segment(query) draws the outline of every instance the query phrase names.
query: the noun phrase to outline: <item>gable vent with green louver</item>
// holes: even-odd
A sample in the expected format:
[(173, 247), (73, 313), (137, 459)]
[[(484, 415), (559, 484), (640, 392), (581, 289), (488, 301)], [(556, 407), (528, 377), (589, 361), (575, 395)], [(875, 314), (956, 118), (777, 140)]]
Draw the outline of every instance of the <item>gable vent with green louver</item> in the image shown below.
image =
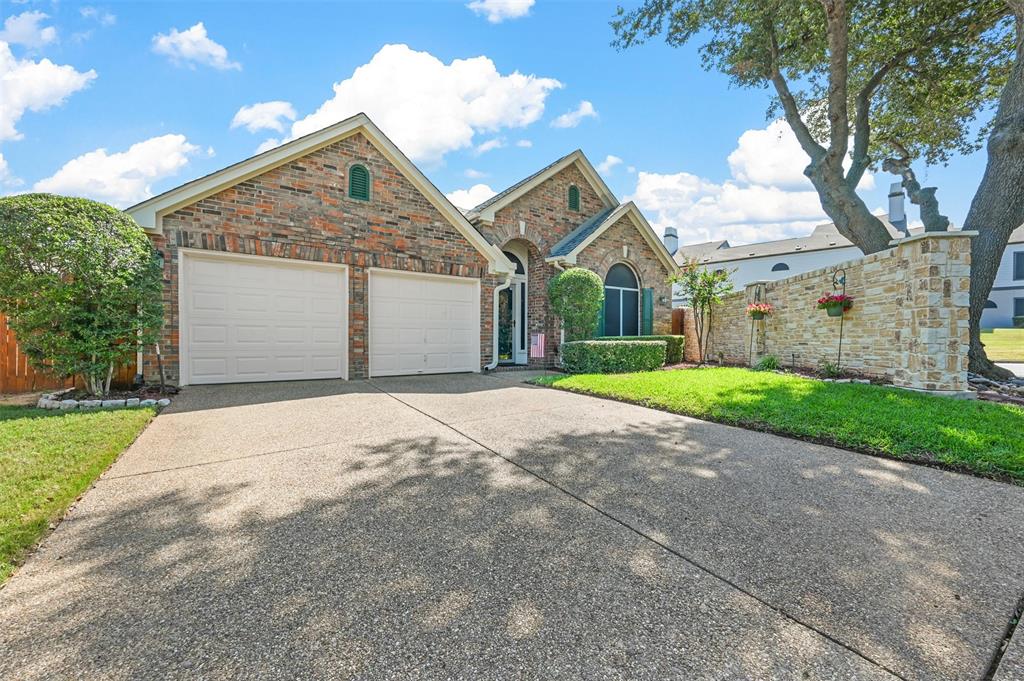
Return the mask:
[(353, 165), (349, 171), (349, 197), (358, 200), (368, 201), (370, 197), (370, 178), (368, 170), (363, 165)]
[(580, 193), (578, 187), (573, 185), (569, 187), (568, 194), (568, 209), (575, 211), (580, 211)]

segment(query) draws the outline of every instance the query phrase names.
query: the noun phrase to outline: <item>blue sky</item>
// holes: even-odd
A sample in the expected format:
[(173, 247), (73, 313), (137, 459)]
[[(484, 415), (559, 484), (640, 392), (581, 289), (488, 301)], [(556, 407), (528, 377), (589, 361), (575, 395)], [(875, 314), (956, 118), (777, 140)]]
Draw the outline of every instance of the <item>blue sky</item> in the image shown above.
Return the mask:
[[(0, 93), (0, 180), (4, 193), (39, 190), (87, 196), (124, 206), (249, 156), (259, 149), (364, 109), (457, 205), (479, 201), (577, 147), (583, 149), (621, 199), (634, 198), (656, 226), (677, 225), (684, 244), (722, 237), (738, 243), (805, 234), (825, 216), (800, 172), (805, 162), (784, 125), (765, 120), (768, 92), (730, 88), (725, 76), (701, 71), (695, 45), (675, 50), (657, 42), (621, 53), (610, 46), (615, 3), (513, 0), (465, 2), (74, 3), (29, 1), (3, 4), (0, 63), (5, 88)], [(917, 168), (923, 183), (938, 185), (943, 211), (960, 224), (984, 168), (984, 153), (954, 158), (949, 168)], [(885, 207), (888, 184), (896, 178), (880, 172), (861, 190), (870, 208)]]

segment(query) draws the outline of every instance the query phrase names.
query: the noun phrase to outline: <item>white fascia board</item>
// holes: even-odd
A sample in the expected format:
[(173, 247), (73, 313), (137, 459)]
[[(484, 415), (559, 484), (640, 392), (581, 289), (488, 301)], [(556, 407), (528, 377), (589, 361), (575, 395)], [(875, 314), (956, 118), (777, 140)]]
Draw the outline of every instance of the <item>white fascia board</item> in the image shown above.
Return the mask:
[(578, 165), (582, 173), (607, 207), (618, 205), (618, 200), (580, 149), (566, 156), (560, 163), (553, 166), (543, 173), (487, 207), (474, 217), (488, 223), (493, 223), (497, 212), (574, 163)]
[(161, 218), (165, 215), (256, 176), (330, 145), (359, 132), (363, 132), (370, 141), (448, 220), (488, 261), (488, 271), (500, 273), (514, 271), (514, 267), (499, 249), (488, 242), (469, 222), (465, 217), (373, 123), (365, 114), (361, 113), (354, 116), (156, 196), (125, 210), (149, 233), (162, 233)]

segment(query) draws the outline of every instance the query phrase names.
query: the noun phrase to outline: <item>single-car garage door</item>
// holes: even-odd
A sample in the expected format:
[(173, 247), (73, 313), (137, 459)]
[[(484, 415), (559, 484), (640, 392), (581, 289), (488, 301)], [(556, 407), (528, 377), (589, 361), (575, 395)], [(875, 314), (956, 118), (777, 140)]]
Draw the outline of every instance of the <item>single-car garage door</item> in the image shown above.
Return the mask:
[(219, 255), (184, 251), (181, 276), (181, 310), (182, 384), (252, 382), (347, 377), (347, 282), (344, 267), (266, 257)]
[(469, 372), (480, 370), (480, 315), (479, 280), (438, 275), (414, 274), (371, 269), (369, 293), (369, 370), (371, 376), (384, 376), (429, 373)]

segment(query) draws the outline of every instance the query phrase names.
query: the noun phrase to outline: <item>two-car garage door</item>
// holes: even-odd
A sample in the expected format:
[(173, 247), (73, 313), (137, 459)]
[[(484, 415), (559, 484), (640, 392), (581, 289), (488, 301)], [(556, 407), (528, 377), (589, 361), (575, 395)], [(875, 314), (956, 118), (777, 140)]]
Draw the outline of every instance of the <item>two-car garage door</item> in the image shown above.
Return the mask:
[[(226, 383), (348, 377), (348, 281), (346, 268), (336, 265), (291, 261), (281, 258), (236, 256), (183, 250), (180, 285), (181, 384)], [(480, 367), (480, 305), (478, 280), (434, 275), (403, 273), (374, 269), (369, 272), (368, 348), (370, 376), (477, 371)]]

